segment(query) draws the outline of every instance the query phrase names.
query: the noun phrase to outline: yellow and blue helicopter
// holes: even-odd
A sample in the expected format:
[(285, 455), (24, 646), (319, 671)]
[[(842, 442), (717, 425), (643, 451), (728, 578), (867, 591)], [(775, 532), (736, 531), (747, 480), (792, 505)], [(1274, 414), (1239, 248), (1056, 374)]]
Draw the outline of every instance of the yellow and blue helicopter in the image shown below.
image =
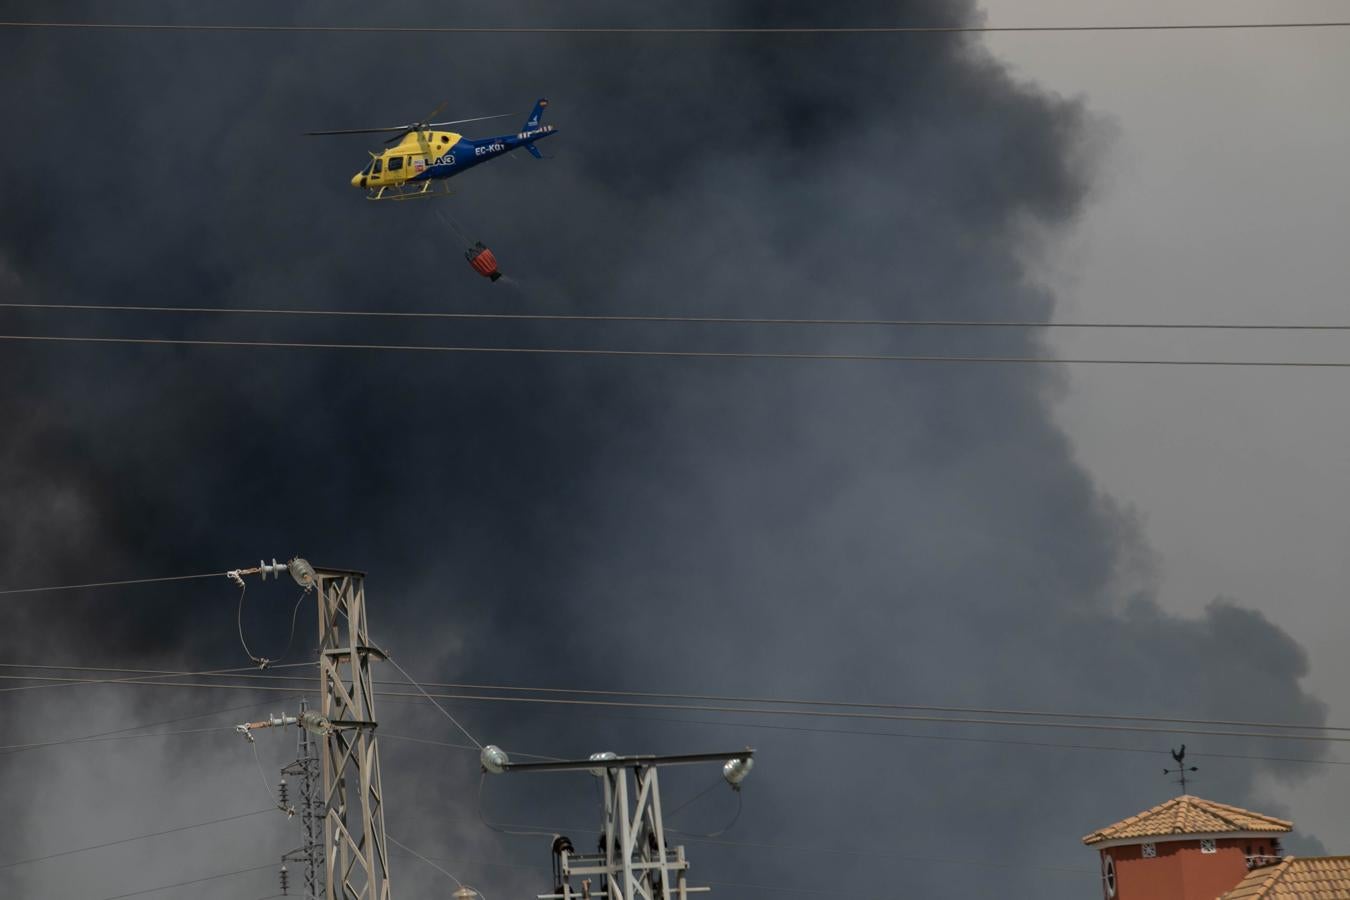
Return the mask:
[[(437, 190), (435, 185), (468, 169), (522, 147), (536, 158), (543, 158), (534, 142), (557, 132), (555, 126), (542, 124), (542, 117), (549, 101), (540, 98), (519, 132), (480, 139), (468, 139), (457, 133), (435, 130), (442, 127), (499, 118), (504, 115), (488, 116), (443, 122), (417, 122), (406, 125), (378, 128), (307, 132), (306, 135), (336, 135), (399, 132), (385, 142), (393, 145), (379, 153), (370, 153), (371, 161), (350, 180), (353, 186), (365, 189), (369, 200), (406, 199), (447, 194), (449, 189)], [(444, 108), (443, 104), (426, 118), (433, 118)]]

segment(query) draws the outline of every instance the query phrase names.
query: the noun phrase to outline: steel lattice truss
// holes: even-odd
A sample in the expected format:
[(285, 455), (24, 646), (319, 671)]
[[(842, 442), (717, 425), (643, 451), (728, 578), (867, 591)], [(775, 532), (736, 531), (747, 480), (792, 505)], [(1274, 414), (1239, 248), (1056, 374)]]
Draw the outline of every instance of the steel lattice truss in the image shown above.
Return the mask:
[(385, 657), (369, 643), (364, 600), (364, 578), (362, 573), (321, 569), (316, 571), (319, 613), (319, 655), (322, 691), (320, 712), (333, 726), (323, 739), (321, 759), (323, 793), (326, 900), (390, 900), (388, 848), (385, 835), (371, 662)]

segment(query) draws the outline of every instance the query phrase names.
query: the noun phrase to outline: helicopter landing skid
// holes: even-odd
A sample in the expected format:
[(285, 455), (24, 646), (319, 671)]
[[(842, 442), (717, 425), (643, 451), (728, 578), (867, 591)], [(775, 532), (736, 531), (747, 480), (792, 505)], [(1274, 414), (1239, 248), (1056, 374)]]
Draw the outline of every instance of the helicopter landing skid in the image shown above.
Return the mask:
[(428, 180), (411, 185), (388, 185), (367, 191), (366, 198), (373, 201), (380, 200), (406, 200), (430, 197), (447, 197), (453, 195), (448, 184), (438, 187), (436, 182)]

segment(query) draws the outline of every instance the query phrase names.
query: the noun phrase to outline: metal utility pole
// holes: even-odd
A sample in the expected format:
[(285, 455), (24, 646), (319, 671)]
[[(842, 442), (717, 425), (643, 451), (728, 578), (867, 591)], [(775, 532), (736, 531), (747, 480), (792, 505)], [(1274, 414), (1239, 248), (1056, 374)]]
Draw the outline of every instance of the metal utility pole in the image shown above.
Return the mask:
[[(299, 586), (316, 591), (318, 611), (318, 648), (320, 676), (320, 709), (237, 726), (237, 730), (252, 741), (251, 730), (295, 724), (318, 737), (321, 788), (311, 806), (323, 821), (323, 873), (306, 879), (306, 886), (322, 884), (322, 900), (391, 900), (388, 851), (385, 832), (371, 662), (387, 657), (369, 641), (364, 592), (364, 573), (351, 570), (316, 568), (297, 556), (285, 564), (261, 562), (258, 567), (233, 570), (225, 574), (242, 587), (244, 575), (259, 574), (263, 579), (287, 570)], [(306, 824), (306, 852), (311, 845), (313, 833)]]
[(322, 802), (324, 813), (324, 900), (390, 900), (388, 848), (386, 840), (374, 701), (371, 661), (385, 658), (369, 641), (364, 596), (364, 572), (316, 568), (313, 579), (317, 587), (321, 692), (320, 714), (332, 727), (322, 738)]
[[(283, 864), (289, 862), (300, 864), (303, 878), (304, 900), (323, 900), (322, 860), (323, 856), (323, 803), (320, 790), (321, 768), (316, 741), (308, 728), (300, 727), (296, 760), (281, 770), (282, 775), (297, 778), (299, 783), (297, 810), (300, 818), (303, 843), (301, 847), (282, 856)], [(305, 720), (308, 709), (307, 701), (303, 697), (300, 702), (300, 718)]]
[[(663, 819), (658, 774), (660, 766), (715, 762), (723, 763), (723, 776), (735, 791), (753, 764), (753, 749), (727, 753), (668, 756), (617, 756), (612, 753), (596, 753), (588, 760), (512, 763), (501, 749), (489, 744), (481, 755), (484, 770), (494, 773), (533, 771), (537, 772), (586, 771), (604, 780), (604, 816), (598, 854), (576, 854), (569, 838), (560, 835), (553, 843), (555, 883), (551, 893), (537, 895), (540, 900), (584, 900), (593, 896), (611, 900), (687, 900), (689, 894), (708, 892), (708, 887), (692, 887), (687, 884), (688, 863), (683, 846), (669, 847)], [(592, 893), (590, 877), (596, 878), (600, 887)], [(583, 879), (578, 888), (571, 880), (575, 876)]]

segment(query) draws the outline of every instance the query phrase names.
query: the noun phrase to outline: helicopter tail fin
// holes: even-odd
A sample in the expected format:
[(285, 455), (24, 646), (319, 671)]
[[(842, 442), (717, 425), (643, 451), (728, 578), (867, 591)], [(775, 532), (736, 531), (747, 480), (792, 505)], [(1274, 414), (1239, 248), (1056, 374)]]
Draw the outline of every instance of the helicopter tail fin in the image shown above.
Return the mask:
[(536, 129), (540, 126), (543, 114), (548, 105), (548, 100), (545, 98), (540, 98), (534, 107), (529, 117), (525, 122), (522, 130), (525, 131)]

